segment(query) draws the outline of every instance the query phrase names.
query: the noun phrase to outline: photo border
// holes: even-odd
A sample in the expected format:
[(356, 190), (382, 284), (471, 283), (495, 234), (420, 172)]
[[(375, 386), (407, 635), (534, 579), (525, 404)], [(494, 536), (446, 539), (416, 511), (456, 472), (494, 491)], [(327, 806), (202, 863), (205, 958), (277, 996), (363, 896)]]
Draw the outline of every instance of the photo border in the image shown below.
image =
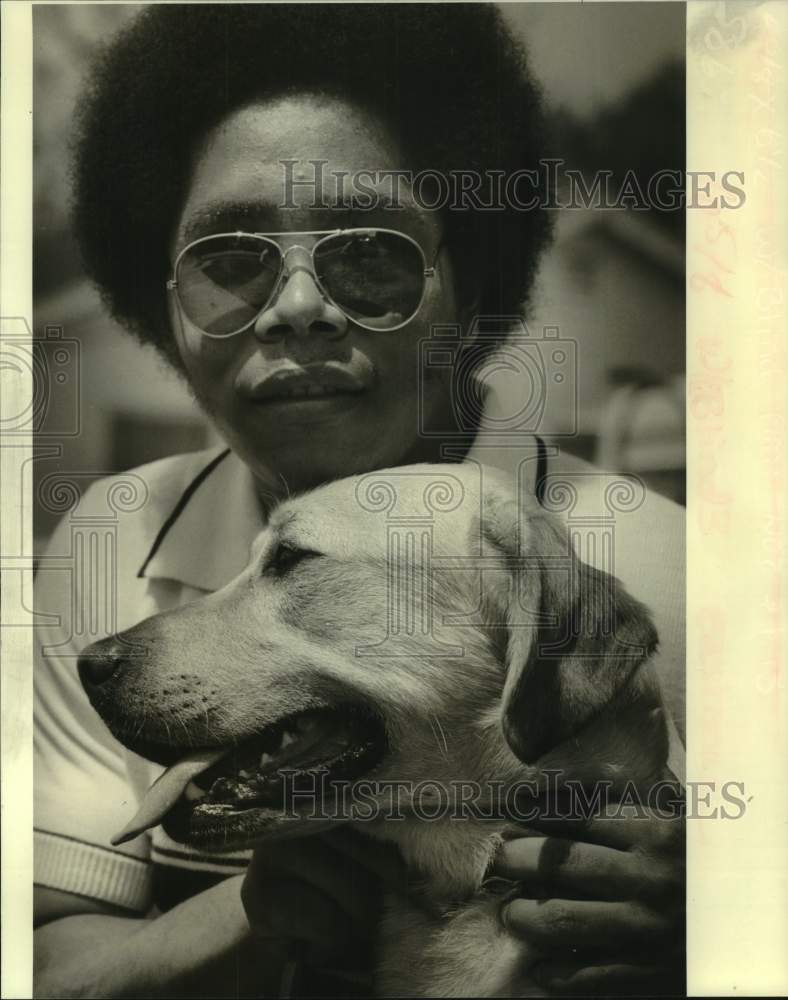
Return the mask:
[[(720, 258), (708, 210), (687, 211), (687, 352), (688, 420), (687, 773), (689, 781), (742, 781), (749, 792), (748, 811), (736, 822), (688, 823), (688, 995), (784, 995), (788, 982), (785, 830), (788, 825), (785, 674), (787, 577), (785, 567), (787, 428), (785, 309), (786, 219), (785, 125), (788, 120), (785, 79), (788, 44), (788, 4), (775, 0), (759, 3), (692, 0), (687, 6), (687, 168), (707, 171), (744, 170), (747, 203), (723, 217), (735, 233), (735, 257)], [(29, 438), (2, 441), (2, 551), (13, 558), (3, 565), (2, 762), (2, 997), (30, 997), (32, 976), (32, 645), (30, 629), (13, 625), (21, 609), (29, 609), (33, 566), (25, 568), (24, 555), (32, 552), (32, 488)], [(32, 321), (32, 2), (5, 0), (2, 4), (2, 271), (0, 293), (3, 315)], [(4, 387), (2, 406), (18, 413), (32, 386), (19, 378)], [(709, 417), (709, 398), (720, 411)]]

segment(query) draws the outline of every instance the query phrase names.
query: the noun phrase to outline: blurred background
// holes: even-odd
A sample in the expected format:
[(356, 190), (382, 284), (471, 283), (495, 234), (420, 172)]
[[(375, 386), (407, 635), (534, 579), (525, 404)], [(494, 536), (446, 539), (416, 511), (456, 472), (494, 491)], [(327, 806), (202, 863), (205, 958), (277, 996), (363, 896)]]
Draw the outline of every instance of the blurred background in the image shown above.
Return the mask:
[[(34, 467), (38, 481), (58, 471), (107, 475), (172, 453), (205, 447), (216, 439), (183, 385), (154, 354), (125, 335), (106, 314), (97, 294), (84, 277), (69, 225), (69, 140), (71, 117), (92, 52), (140, 9), (126, 4), (34, 6), (34, 332), (57, 374), (47, 400), (45, 430)], [(610, 468), (639, 473), (651, 487), (682, 503), (684, 499), (684, 212), (644, 211), (610, 212), (579, 209), (559, 213), (555, 244), (544, 260), (528, 327), (535, 337), (547, 326), (578, 345), (576, 425), (570, 425), (564, 399), (548, 395), (542, 427), (568, 450)], [(543, 83), (555, 134), (557, 155), (587, 176), (602, 168), (621, 178), (630, 168), (643, 178), (665, 169), (683, 169), (685, 160), (684, 78), (685, 12), (683, 3), (503, 3), (504, 16), (527, 45), (535, 73)], [(50, 533), (57, 515), (38, 507), (34, 528), (38, 548)], [(517, 397), (518, 387), (509, 383), (506, 390)]]

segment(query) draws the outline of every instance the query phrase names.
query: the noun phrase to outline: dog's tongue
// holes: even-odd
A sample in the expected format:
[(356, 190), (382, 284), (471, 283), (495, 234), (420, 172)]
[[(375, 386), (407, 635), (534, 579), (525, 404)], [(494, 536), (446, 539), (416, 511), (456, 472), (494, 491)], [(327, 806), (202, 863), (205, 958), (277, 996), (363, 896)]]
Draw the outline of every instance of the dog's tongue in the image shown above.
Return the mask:
[(201, 749), (184, 757), (166, 770), (149, 788), (137, 812), (125, 828), (112, 838), (111, 844), (116, 846), (133, 839), (146, 830), (157, 825), (178, 800), (191, 780), (228, 753), (226, 749)]

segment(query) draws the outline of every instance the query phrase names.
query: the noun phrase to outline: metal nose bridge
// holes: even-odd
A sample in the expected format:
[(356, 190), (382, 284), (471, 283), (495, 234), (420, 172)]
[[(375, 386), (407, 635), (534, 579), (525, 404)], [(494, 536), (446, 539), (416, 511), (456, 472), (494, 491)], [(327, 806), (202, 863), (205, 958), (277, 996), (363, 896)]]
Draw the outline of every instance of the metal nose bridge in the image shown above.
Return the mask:
[[(275, 291), (265, 308), (267, 309), (273, 306), (281, 296), (288, 281), (295, 273), (304, 272), (310, 276), (317, 292), (324, 303), (330, 301), (321, 285), (315, 270), (311, 251), (303, 245), (295, 244), (282, 251), (281, 274)], [(295, 250), (301, 250), (307, 256), (309, 263), (304, 261), (292, 263), (288, 260), (288, 255)]]
[(317, 277), (313, 266), (309, 267), (302, 263), (291, 264), (288, 260), (288, 255), (295, 250), (303, 250), (312, 262), (312, 254), (307, 248), (302, 245), (292, 245), (282, 252), (283, 278), (287, 279), (295, 272), (299, 270), (308, 272), (313, 278)]

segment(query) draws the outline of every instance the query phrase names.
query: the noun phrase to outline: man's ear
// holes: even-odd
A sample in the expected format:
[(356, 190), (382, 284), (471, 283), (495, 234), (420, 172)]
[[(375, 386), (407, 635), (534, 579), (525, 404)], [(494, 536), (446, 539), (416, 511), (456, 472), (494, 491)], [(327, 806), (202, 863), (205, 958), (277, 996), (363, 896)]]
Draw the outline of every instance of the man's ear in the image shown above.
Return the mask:
[(510, 748), (523, 762), (532, 763), (588, 725), (595, 715), (625, 692), (634, 672), (657, 648), (657, 634), (646, 608), (630, 596), (616, 578), (579, 561), (565, 527), (531, 500), (523, 511), (513, 502), (487, 498), (482, 524), (485, 541), (499, 553), (507, 570), (507, 584), (487, 594), (488, 602), (506, 628), (506, 678), (502, 702), (502, 729)]

